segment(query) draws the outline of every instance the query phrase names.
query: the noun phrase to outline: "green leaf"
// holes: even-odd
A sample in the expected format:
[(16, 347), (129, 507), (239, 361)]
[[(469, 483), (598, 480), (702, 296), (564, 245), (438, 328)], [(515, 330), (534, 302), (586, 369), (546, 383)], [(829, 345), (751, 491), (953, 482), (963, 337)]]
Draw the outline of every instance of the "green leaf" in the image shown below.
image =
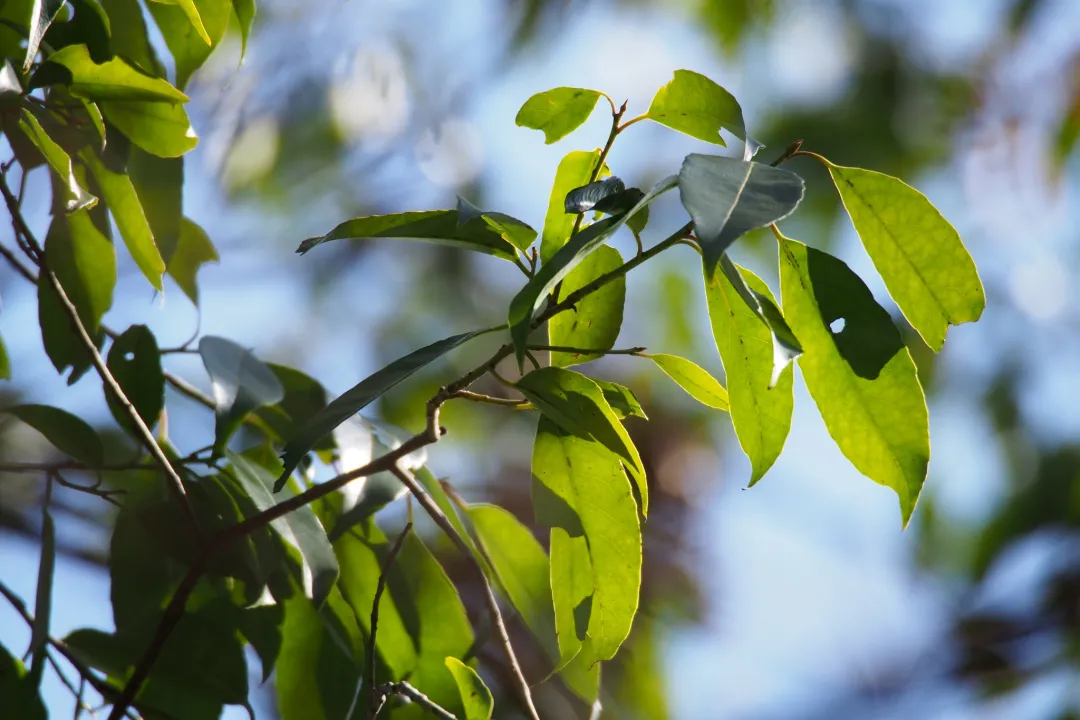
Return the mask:
[(33, 8), (31, 12), (26, 54), (22, 69), (23, 74), (28, 73), (38, 53), (39, 47), (44, 36), (55, 17), (64, 4), (64, 0), (33, 0)]
[(666, 374), (693, 398), (710, 407), (725, 411), (729, 411), (729, 399), (727, 391), (713, 376), (692, 361), (671, 354), (653, 354), (647, 356)]
[(233, 6), (239, 26), (241, 35), (241, 60), (246, 53), (246, 45), (256, 14), (256, 5), (255, 0), (233, 0)]
[(645, 117), (649, 119), (698, 139), (722, 146), (726, 145), (719, 132), (724, 128), (744, 141), (747, 147), (744, 159), (749, 160), (761, 146), (746, 134), (742, 110), (736, 98), (722, 87), (703, 75), (687, 70), (676, 70), (673, 79), (656, 93)]
[(635, 394), (628, 387), (609, 381), (593, 379), (601, 389), (605, 398), (617, 416), (621, 419), (628, 417), (637, 417), (648, 420), (647, 416)]
[(164, 77), (164, 70), (150, 41), (142, 9), (137, 0), (98, 0), (107, 13), (110, 23), (112, 50), (118, 55), (140, 70), (154, 77)]
[[(579, 651), (592, 659), (611, 659), (628, 635), (638, 604), (642, 556), (641, 536), (633, 494), (618, 457), (585, 436), (564, 431), (545, 416), (539, 422), (533, 456), (533, 503), (538, 522), (553, 528), (551, 548), (551, 578), (559, 643), (565, 661)], [(574, 618), (560, 618), (560, 609), (572, 607)], [(570, 638), (565, 636), (576, 627)], [(587, 624), (581, 626), (587, 613)]]
[(487, 224), (489, 228), (497, 233), (505, 240), (524, 253), (532, 245), (538, 233), (532, 227), (520, 220), (506, 214), (481, 210), (467, 200), (459, 196), (457, 209), (459, 227), (466, 224), (475, 218), (480, 218)]
[(13, 107), (20, 102), (23, 90), (18, 74), (8, 59), (5, 59), (2, 68), (0, 68), (0, 104), (4, 107)]
[[(299, 551), (311, 575), (305, 574), (305, 593), (320, 608), (325, 602), (338, 579), (339, 567), (335, 554), (322, 525), (309, 506), (305, 506), (273, 521), (271, 525), (288, 543)], [(274, 480), (273, 474), (245, 457), (228, 451), (226, 456), (231, 464), (237, 479), (258, 511), (265, 511), (277, 504), (269, 490)], [(291, 488), (286, 488), (283, 501), (294, 495)]]
[(564, 201), (564, 212), (570, 214), (579, 214), (594, 209), (614, 214), (604, 208), (601, 204), (608, 199), (626, 192), (625, 183), (619, 178), (615, 176), (610, 177), (575, 188), (566, 194)]
[(157, 157), (174, 158), (191, 151), (198, 143), (198, 137), (192, 127), (183, 106), (177, 103), (128, 101), (100, 101), (99, 106), (105, 118), (114, 125), (137, 146)]
[(11, 713), (13, 717), (29, 720), (45, 720), (48, 716), (35, 684), (31, 681), (22, 663), (8, 652), (4, 646), (0, 644), (0, 697), (4, 698), (5, 711)]
[(238, 623), (240, 631), (259, 657), (262, 668), (262, 682), (265, 683), (272, 673), (281, 649), (282, 641), (282, 627), (284, 620), (284, 608), (280, 603), (246, 608), (240, 611)]
[[(571, 536), (564, 528), (555, 527), (550, 530), (552, 596), (554, 605), (559, 646), (562, 657), (558, 670), (571, 690), (590, 703), (595, 702), (599, 694), (599, 681), (600, 663), (588, 634), (594, 597), (594, 578), (589, 544), (584, 535)], [(609, 551), (607, 547), (599, 551)]]
[(278, 709), (282, 720), (339, 720), (347, 717), (352, 706), (360, 670), (332, 638), (323, 619), (305, 597), (294, 597), (285, 603), (285, 620), (282, 633), (282, 644), (275, 670), (275, 685)]
[(863, 244), (882, 277), (889, 292), (907, 319), (933, 350), (938, 351), (943, 346), (948, 326), (977, 321), (985, 306), (985, 294), (974, 263), (955, 229), (921, 193), (894, 177), (862, 169), (837, 166), (829, 163), (830, 173)]
[(275, 486), (275, 493), (279, 490), (304, 456), (324, 437), (329, 434), (339, 425), (418, 370), (470, 339), (493, 330), (486, 329), (453, 336), (424, 347), (396, 360), (369, 376), (337, 398), (307, 421), (294, 437), (290, 438), (283, 451), (282, 458), (284, 469)]
[[(301, 425), (325, 407), (327, 403), (327, 394), (325, 388), (317, 381), (301, 371), (288, 367), (271, 363), (266, 363), (285, 390), (284, 398), (275, 405), (256, 409), (256, 413), (278, 436), (277, 440), (289, 437), (295, 433)], [(329, 436), (314, 448), (319, 451), (330, 451), (334, 449), (333, 439)]]
[(570, 192), (589, 183), (594, 169), (599, 161), (600, 150), (593, 151), (572, 151), (561, 160), (557, 170), (550, 197), (541, 238), (540, 255), (542, 263), (547, 264), (554, 255), (569, 239), (575, 220), (574, 216), (567, 214), (564, 201)]
[(204, 336), (199, 342), (199, 352), (211, 381), (216, 416), (214, 454), (221, 455), (231, 437), (251, 412), (257, 408), (279, 402), (284, 398), (284, 389), (275, 374), (249, 351), (236, 343), (220, 337)]
[(641, 500), (641, 514), (646, 517), (648, 512), (648, 490), (643, 463), (629, 435), (607, 401), (599, 385), (589, 378), (576, 372), (554, 367), (545, 367), (527, 374), (515, 384), (519, 391), (537, 407), (543, 415), (567, 432), (584, 439), (598, 442), (620, 458), (635, 481)]
[(70, 157), (44, 130), (34, 115), (24, 108), (18, 124), (20, 129), (41, 153), (51, 167), (66, 185), (67, 195), (63, 202), (66, 213), (72, 213), (93, 207), (98, 202), (97, 198), (82, 188), (74, 173)]
[(68, 46), (85, 45), (91, 58), (96, 62), (103, 63), (112, 59), (114, 54), (111, 48), (109, 18), (105, 10), (97, 0), (68, 0), (75, 17), (63, 22), (55, 22), (49, 27), (43, 42), (55, 52)]
[[(144, 485), (128, 493), (116, 517), (109, 547), (110, 598), (114, 625), (118, 636), (143, 639), (151, 632), (160, 618), (162, 609), (176, 586), (180, 570), (175, 562), (164, 553), (142, 519), (150, 506), (162, 496)], [(114, 669), (102, 668), (112, 675), (122, 675), (123, 667)], [(160, 489), (161, 483), (152, 483), (154, 489)]]
[(34, 618), (31, 641), (27, 653), (33, 656), (29, 676), (30, 681), (40, 687), (47, 657), (51, 615), (54, 575), (56, 560), (56, 536), (53, 518), (46, 500), (42, 513), (41, 546), (36, 592)]
[(727, 157), (692, 154), (685, 158), (679, 176), (680, 199), (694, 222), (696, 236), (702, 248), (707, 270), (710, 274), (723, 253), (744, 233), (780, 220), (792, 213), (802, 200), (805, 184), (799, 176), (789, 171), (753, 162), (743, 162)]
[(11, 369), (10, 360), (4, 343), (2, 339), (0, 339), (0, 379), (11, 380)]
[[(164, 377), (161, 365), (161, 357), (155, 337), (145, 325), (132, 325), (114, 341), (108, 353), (107, 366), (126, 396), (148, 428), (153, 428), (164, 406)], [(112, 392), (106, 387), (105, 392), (109, 407), (118, 424), (136, 437), (128, 414), (115, 398)]]
[(444, 660), (446, 666), (454, 677), (459, 689), (464, 707), (466, 720), (490, 720), (493, 712), (494, 701), (490, 691), (476, 672), (471, 668), (454, 657), (448, 657)]
[(67, 84), (72, 95), (94, 101), (143, 101), (173, 103), (186, 103), (189, 97), (165, 80), (145, 75), (119, 57), (99, 64), (92, 60), (86, 45), (71, 45), (48, 56), (48, 65), (58, 65), (66, 69), (70, 79), (65, 76), (60, 84)]
[(519, 367), (523, 367), (524, 353), (531, 327), (533, 315), (558, 283), (562, 280), (587, 257), (598, 248), (631, 217), (652, 202), (655, 198), (674, 187), (678, 181), (677, 176), (670, 176), (659, 182), (632, 208), (625, 213), (598, 221), (581, 231), (560, 248), (540, 269), (511, 302), (509, 313), (509, 322)]
[[(779, 456), (789, 431), (793, 407), (792, 386), (792, 372), (786, 365), (774, 382), (774, 358), (772, 333), (748, 304), (730, 278), (721, 268), (711, 274), (705, 272), (706, 295), (713, 333), (726, 375), (732, 421), (739, 443), (750, 460), (752, 469), (750, 487), (760, 480)], [(752, 291), (773, 302), (770, 291), (762, 280), (745, 269), (741, 269), (741, 277)]]
[[(895, 490), (899, 498), (904, 527), (909, 522), (926, 476), (930, 451), (927, 407), (914, 363), (887, 311), (877, 304), (867, 286), (841, 260), (784, 237), (781, 241), (781, 287), (789, 320), (804, 339), (805, 352), (798, 361), (808, 389), (817, 404), (831, 436), (853, 465), (872, 480)], [(829, 328), (837, 319), (844, 319), (843, 329), (834, 333)]]
[[(572, 309), (555, 316), (548, 322), (549, 345), (591, 349), (608, 350), (614, 346), (621, 328), (625, 298), (625, 276), (619, 276), (613, 281), (584, 298)], [(617, 250), (609, 246), (603, 246), (580, 263), (561, 283), (559, 300), (622, 265), (622, 258)], [(601, 353), (590, 354), (551, 352), (551, 364), (562, 368), (603, 357)]]
[(473, 218), (463, 223), (459, 222), (459, 212), (455, 210), (435, 210), (356, 218), (340, 224), (324, 236), (304, 240), (296, 251), (302, 255), (321, 243), (343, 239), (401, 239), (427, 241), (476, 251), (513, 261), (517, 252), (514, 246), (482, 219)]
[[(153, 0), (146, 5), (161, 31), (166, 44), (175, 61), (177, 87), (184, 88), (192, 75), (207, 59), (224, 37), (233, 8), (231, 0), (185, 0), (175, 3), (163, 3), (158, 0)], [(185, 23), (185, 17), (191, 20)]]
[(197, 275), (202, 266), (209, 263), (216, 263), (220, 260), (217, 252), (208, 236), (202, 228), (185, 216), (182, 221), (178, 244), (168, 263), (167, 271), (188, 298), (198, 307), (199, 301), (199, 293), (197, 283)]
[(124, 241), (136, 264), (155, 289), (161, 292), (164, 288), (162, 278), (166, 268), (129, 175), (110, 171), (92, 150), (86, 149), (80, 155), (97, 182)]
[(545, 144), (552, 144), (575, 130), (587, 120), (602, 93), (592, 90), (567, 87), (560, 87), (532, 95), (520, 109), (515, 120), (517, 126), (540, 130), (545, 133)]
[(127, 172), (135, 189), (161, 255), (169, 268), (179, 245), (184, 223), (183, 208), (184, 162), (183, 157), (163, 158), (145, 152), (137, 147), (128, 147)]
[(100, 467), (104, 461), (104, 450), (102, 442), (94, 428), (80, 418), (61, 409), (44, 405), (26, 404), (5, 409), (5, 412), (13, 415), (42, 434), (47, 440), (64, 453), (92, 468)]

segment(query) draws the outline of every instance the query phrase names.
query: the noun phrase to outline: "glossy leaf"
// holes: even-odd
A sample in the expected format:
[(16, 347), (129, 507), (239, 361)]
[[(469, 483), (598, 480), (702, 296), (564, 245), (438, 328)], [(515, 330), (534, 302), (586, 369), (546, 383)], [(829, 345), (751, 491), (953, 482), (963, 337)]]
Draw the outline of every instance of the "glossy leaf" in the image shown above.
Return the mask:
[(0, 70), (0, 104), (4, 107), (14, 107), (20, 100), (23, 90), (18, 74), (11, 64), (10, 60), (5, 59)]
[[(613, 347), (620, 333), (625, 301), (626, 276), (621, 276), (581, 300), (574, 308), (553, 317), (548, 323), (549, 345), (590, 349), (607, 350)], [(622, 265), (622, 258), (617, 250), (609, 246), (603, 246), (580, 263), (561, 283), (559, 300)], [(565, 353), (552, 351), (551, 364), (562, 368), (600, 358), (602, 354)]]
[(4, 698), (5, 712), (10, 712), (12, 716), (28, 720), (46, 720), (48, 715), (37, 688), (28, 675), (22, 663), (10, 654), (4, 646), (0, 643), (0, 697)]
[(479, 676), (472, 668), (453, 657), (448, 657), (444, 660), (446, 666), (452, 674), (460, 692), (465, 713), (465, 720), (490, 720), (494, 706), (494, 701), (490, 691)]
[(729, 400), (727, 390), (711, 375), (701, 367), (689, 360), (678, 356), (667, 354), (652, 354), (647, 356), (665, 373), (693, 398), (710, 407), (725, 411), (729, 411)]
[(115, 126), (138, 147), (155, 156), (167, 158), (179, 157), (193, 149), (198, 144), (198, 138), (182, 105), (177, 103), (137, 101), (100, 101), (99, 106), (105, 118)]
[(626, 191), (625, 183), (619, 178), (616, 175), (575, 188), (565, 195), (564, 206), (565, 213), (574, 214), (583, 213), (593, 209), (604, 210), (596, 206), (604, 201)]
[(101, 440), (94, 428), (80, 418), (61, 409), (44, 405), (26, 404), (9, 408), (5, 410), (36, 430), (58, 449), (80, 462), (90, 467), (100, 467), (104, 460), (104, 448)]
[(703, 75), (687, 70), (676, 70), (673, 79), (656, 93), (646, 115), (649, 119), (698, 139), (718, 145), (726, 145), (720, 134), (720, 130), (725, 129), (744, 141), (747, 147), (744, 159), (748, 160), (761, 146), (746, 134), (742, 110), (736, 98), (722, 87)]
[(799, 176), (789, 171), (753, 162), (744, 162), (726, 157), (692, 154), (685, 158), (679, 176), (680, 199), (694, 222), (696, 236), (702, 248), (707, 270), (711, 272), (723, 253), (744, 233), (780, 220), (792, 213), (801, 201), (804, 193), (804, 182)]
[(648, 419), (637, 397), (629, 388), (614, 382), (596, 379), (593, 379), (601, 389), (605, 398), (619, 419), (630, 417), (638, 417), (644, 419)]
[(233, 9), (231, 0), (185, 0), (181, 2), (165, 4), (152, 0), (147, 7), (159, 28), (167, 46), (174, 59), (176, 72), (176, 87), (184, 89), (192, 75), (202, 65), (221, 42), (225, 34)]
[(73, 170), (70, 156), (47, 134), (33, 114), (24, 108), (17, 126), (40, 152), (53, 170), (66, 185), (67, 195), (64, 199), (64, 208), (67, 213), (72, 213), (90, 208), (97, 204), (98, 199), (84, 189), (78, 181)]
[[(565, 661), (581, 649), (580, 639), (588, 638), (582, 651), (594, 659), (611, 659), (628, 635), (637, 607), (641, 573), (641, 536), (633, 493), (619, 458), (597, 442), (563, 430), (545, 416), (539, 422), (533, 456), (533, 503), (538, 522), (552, 528), (551, 574), (559, 644)], [(561, 622), (559, 612), (564, 597), (570, 597), (574, 624)], [(572, 553), (585, 551), (591, 570), (573, 558)], [(571, 638), (563, 637), (574, 626), (577, 630)]]
[[(153, 428), (164, 406), (164, 380), (159, 349), (155, 337), (145, 325), (132, 325), (114, 341), (108, 353), (107, 366), (147, 427)], [(106, 387), (105, 392), (109, 407), (118, 424), (130, 432), (134, 432), (128, 414), (116, 399), (111, 391)]]
[(110, 171), (92, 150), (85, 150), (81, 156), (97, 182), (124, 241), (136, 264), (154, 288), (159, 291), (163, 290), (162, 277), (166, 268), (136, 192), (128, 175)]
[[(711, 274), (705, 270), (706, 297), (714, 337), (725, 371), (732, 421), (739, 443), (751, 462), (751, 486), (761, 479), (780, 454), (789, 430), (793, 408), (792, 371), (787, 366), (773, 383), (774, 359), (772, 333), (747, 303), (726, 273), (719, 268)], [(743, 268), (741, 275), (750, 289), (773, 302), (771, 294), (764, 282)]]
[(85, 45), (71, 45), (51, 54), (44, 68), (49, 70), (51, 65), (61, 67), (67, 72), (61, 76), (72, 95), (94, 101), (143, 101), (173, 103), (186, 103), (189, 98), (182, 92), (163, 79), (152, 77), (141, 72), (119, 57), (103, 63), (94, 63)]
[(599, 443), (608, 449), (621, 460), (635, 481), (640, 498), (642, 516), (648, 516), (648, 490), (643, 463), (629, 435), (605, 398), (599, 385), (589, 378), (576, 372), (554, 367), (545, 367), (527, 374), (516, 383), (518, 390), (537, 407), (543, 415), (565, 431), (581, 438)]
[(457, 208), (458, 216), (457, 222), (459, 227), (476, 218), (480, 218), (487, 224), (489, 228), (497, 233), (505, 240), (518, 249), (524, 252), (532, 245), (538, 233), (530, 226), (517, 218), (501, 213), (481, 210), (464, 198), (458, 197), (458, 204)]
[(560, 87), (533, 95), (523, 105), (514, 120), (518, 126), (544, 131), (545, 144), (552, 144), (575, 130), (587, 120), (602, 93), (592, 90), (567, 87)]
[(211, 381), (216, 417), (214, 451), (216, 455), (222, 454), (232, 434), (237, 430), (249, 413), (259, 407), (276, 403), (284, 398), (284, 389), (275, 374), (248, 350), (229, 340), (213, 336), (204, 336), (199, 342), (199, 352)]
[(324, 437), (328, 435), (339, 425), (418, 370), (465, 342), (492, 330), (486, 329), (453, 336), (424, 347), (398, 359), (369, 376), (337, 398), (310, 419), (286, 445), (282, 455), (284, 470), (275, 486), (275, 492), (280, 489), (304, 456)]
[(164, 73), (161, 63), (149, 39), (147, 28), (142, 10), (137, 0), (98, 0), (108, 15), (111, 33), (110, 40), (113, 51), (132, 65), (153, 77), (163, 77)]
[(56, 15), (64, 4), (64, 0), (33, 0), (28, 33), (26, 54), (21, 72), (28, 73), (38, 53), (40, 44)]
[[(798, 362), (809, 390), (833, 439), (859, 472), (892, 489), (898, 494), (904, 526), (909, 522), (926, 476), (930, 452), (927, 406), (914, 363), (887, 311), (878, 304), (862, 280), (842, 261), (792, 240), (781, 241), (781, 282), (788, 319), (804, 340), (805, 352)], [(829, 328), (837, 319), (844, 319), (843, 329), (835, 334)]]
[(340, 224), (324, 236), (308, 239), (302, 242), (297, 251), (302, 254), (325, 242), (344, 239), (402, 239), (427, 241), (481, 252), (512, 261), (516, 256), (516, 248), (481, 218), (475, 218), (459, 224), (459, 212), (455, 210), (434, 210), (357, 218)]
[(168, 262), (167, 271), (188, 298), (198, 307), (199, 301), (199, 292), (197, 282), (197, 275), (202, 266), (209, 263), (217, 263), (220, 259), (216, 250), (206, 232), (191, 219), (184, 217), (182, 221), (178, 244)]
[(829, 164), (830, 173), (862, 242), (890, 293), (905, 316), (931, 349), (938, 351), (943, 346), (948, 326), (977, 321), (985, 306), (985, 294), (974, 263), (955, 229), (921, 193), (896, 178), (872, 171)]
[(561, 160), (556, 172), (541, 238), (540, 253), (541, 262), (547, 264), (554, 255), (569, 239), (574, 223), (574, 216), (567, 214), (564, 201), (570, 192), (589, 183), (592, 177), (593, 171), (599, 161), (600, 150), (593, 151), (572, 151)]
[(512, 300), (509, 312), (509, 322), (519, 367), (523, 367), (525, 344), (532, 329), (531, 325), (533, 316), (553, 288), (587, 257), (598, 248), (631, 217), (660, 195), (674, 187), (678, 181), (677, 177), (671, 176), (660, 181), (628, 212), (598, 221), (581, 231), (560, 248), (539, 270), (521, 291)]

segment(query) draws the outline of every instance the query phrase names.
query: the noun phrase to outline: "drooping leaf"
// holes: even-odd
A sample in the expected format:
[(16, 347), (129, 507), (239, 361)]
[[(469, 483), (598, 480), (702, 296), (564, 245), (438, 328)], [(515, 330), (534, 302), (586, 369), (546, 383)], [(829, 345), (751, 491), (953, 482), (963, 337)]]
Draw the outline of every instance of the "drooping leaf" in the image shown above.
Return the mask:
[(197, 282), (197, 274), (204, 264), (219, 262), (219, 256), (209, 237), (201, 227), (185, 216), (182, 221), (178, 244), (168, 263), (167, 271), (188, 298), (198, 307), (199, 301), (199, 292)]
[(222, 454), (231, 436), (239, 427), (250, 412), (259, 407), (276, 403), (284, 398), (284, 389), (274, 373), (248, 350), (229, 340), (213, 336), (204, 336), (199, 342), (199, 353), (210, 377), (215, 404), (216, 417), (214, 451), (216, 455)]
[(742, 110), (735, 97), (722, 87), (703, 75), (687, 70), (676, 70), (673, 79), (656, 93), (646, 115), (649, 119), (698, 139), (722, 146), (726, 145), (720, 134), (720, 129), (725, 129), (746, 142), (745, 160), (749, 160), (761, 146), (746, 134)]
[(51, 54), (41, 72), (41, 79), (34, 78), (36, 83), (47, 81), (66, 85), (72, 95), (94, 101), (140, 101), (172, 103), (186, 103), (189, 97), (165, 80), (144, 74), (119, 57), (103, 63), (95, 63), (85, 45), (71, 45)]
[(28, 720), (45, 720), (48, 716), (36, 685), (28, 675), (22, 663), (10, 654), (4, 646), (0, 643), (0, 697), (4, 698), (5, 711), (11, 713), (13, 717), (24, 718)]
[(589, 378), (576, 372), (555, 367), (545, 367), (527, 374), (516, 383), (516, 387), (548, 418), (559, 427), (577, 437), (596, 442), (607, 448), (621, 460), (635, 481), (640, 498), (642, 516), (648, 516), (648, 490), (644, 467), (639, 454), (627, 432), (608, 403), (599, 385)]
[(255, 0), (233, 0), (233, 6), (239, 26), (241, 35), (241, 60), (246, 53), (246, 45), (256, 14), (256, 5)]
[(696, 364), (689, 360), (678, 356), (667, 354), (653, 354), (648, 356), (657, 366), (693, 398), (712, 408), (729, 411), (729, 400), (727, 391), (713, 376)]
[[(887, 311), (877, 303), (863, 281), (840, 260), (790, 239), (781, 239), (781, 283), (787, 316), (805, 342), (805, 352), (798, 361), (809, 392), (815, 400), (831, 436), (853, 465), (872, 480), (893, 489), (898, 494), (904, 526), (909, 522), (926, 476), (930, 452), (927, 408), (914, 363)], [(843, 329), (834, 333), (829, 328), (837, 319), (844, 319)]]
[(625, 183), (619, 178), (615, 176), (610, 177), (575, 188), (566, 194), (564, 201), (564, 207), (565, 213), (574, 214), (583, 213), (595, 208), (601, 210), (597, 205), (610, 198), (626, 191)]
[(516, 249), (499, 231), (494, 229), (483, 218), (475, 217), (465, 223), (459, 223), (459, 213), (455, 210), (435, 210), (356, 218), (340, 224), (324, 236), (304, 240), (296, 251), (302, 254), (325, 242), (344, 239), (402, 239), (427, 241), (481, 252), (512, 261), (516, 256)]
[[(773, 383), (774, 361), (772, 333), (748, 304), (722, 267), (711, 274), (705, 270), (706, 295), (713, 333), (726, 376), (732, 422), (739, 442), (751, 463), (751, 487), (767, 472), (781, 452), (789, 430), (793, 408), (792, 371), (786, 366)], [(764, 282), (748, 271), (735, 271), (752, 290), (772, 301), (772, 296)]]
[[(621, 329), (625, 299), (625, 276), (620, 276), (581, 300), (574, 308), (553, 317), (548, 324), (549, 345), (590, 349), (607, 350), (613, 348)], [(609, 246), (603, 246), (583, 260), (561, 283), (559, 300), (622, 265), (622, 257), (616, 249)], [(603, 356), (598, 353), (569, 353), (552, 351), (550, 364), (561, 367), (588, 362)]]
[[(132, 325), (114, 341), (108, 353), (107, 366), (126, 396), (148, 428), (153, 428), (164, 406), (164, 378), (158, 345), (152, 332), (145, 325)], [(129, 432), (134, 433), (130, 417), (107, 386), (105, 392), (109, 407), (118, 424)]]
[(628, 417), (638, 417), (642, 419), (648, 419), (637, 397), (628, 387), (609, 381), (594, 379), (617, 417), (624, 419)]
[(354, 720), (358, 715), (347, 716), (353, 701), (357, 682), (361, 676), (360, 669), (333, 639), (324, 621), (308, 599), (297, 596), (285, 602), (285, 620), (282, 633), (282, 644), (275, 670), (275, 687), (277, 694), (278, 711), (283, 720), (337, 720), (348, 717)]
[(70, 156), (46, 133), (34, 115), (24, 108), (18, 123), (19, 128), (40, 152), (53, 170), (66, 185), (67, 196), (64, 200), (64, 208), (67, 213), (73, 213), (90, 208), (97, 204), (98, 199), (83, 188), (78, 181), (73, 170)]
[(104, 452), (102, 442), (94, 428), (77, 416), (61, 409), (44, 405), (26, 404), (9, 408), (5, 410), (38, 431), (58, 449), (90, 467), (99, 467), (103, 464)]
[(486, 329), (453, 336), (424, 347), (398, 359), (366, 378), (337, 398), (310, 419), (286, 445), (282, 455), (284, 470), (275, 486), (275, 492), (280, 489), (304, 456), (324, 437), (340, 424), (418, 370), (470, 339), (493, 330)]
[(804, 193), (804, 182), (799, 176), (789, 171), (754, 162), (744, 162), (727, 157), (692, 154), (685, 158), (679, 176), (680, 199), (694, 222), (696, 236), (702, 248), (707, 270), (710, 274), (723, 253), (744, 233), (780, 220), (792, 213), (801, 201)]
[(537, 233), (531, 226), (516, 218), (499, 212), (483, 211), (463, 198), (458, 197), (458, 227), (464, 225), (476, 218), (480, 218), (487, 224), (489, 228), (497, 233), (505, 240), (521, 251), (526, 251), (536, 239)]
[(56, 562), (56, 535), (54, 522), (47, 500), (42, 510), (41, 545), (35, 601), (34, 619), (30, 644), (27, 654), (32, 656), (29, 678), (36, 686), (40, 687), (46, 662), (49, 641), (55, 566)]
[(575, 130), (587, 120), (594, 108), (601, 94), (597, 91), (579, 88), (560, 87), (532, 95), (523, 105), (515, 118), (516, 126), (540, 130), (545, 133), (545, 144), (552, 144)]
[(452, 674), (460, 692), (465, 713), (465, 720), (491, 720), (494, 706), (494, 701), (490, 691), (476, 672), (472, 668), (453, 657), (446, 657), (445, 664)]
[[(306, 566), (310, 571), (310, 582), (305, 576), (305, 593), (319, 608), (323, 605), (337, 580), (339, 573), (338, 562), (323, 527), (309, 505), (299, 509), (273, 521), (271, 525), (284, 540), (299, 551)], [(274, 478), (272, 473), (246, 457), (227, 451), (226, 456), (231, 464), (236, 478), (258, 511), (262, 512), (277, 504), (270, 491)], [(293, 495), (291, 488), (285, 488), (284, 501)]]
[(86, 149), (80, 155), (97, 182), (124, 241), (136, 264), (154, 288), (159, 291), (163, 290), (162, 276), (166, 268), (130, 178), (126, 174), (111, 172), (92, 150)]
[(55, 17), (64, 4), (64, 0), (33, 0), (28, 33), (26, 54), (21, 72), (28, 73), (37, 55), (42, 40)]
[(167, 158), (179, 157), (193, 149), (198, 144), (198, 137), (191, 125), (184, 107), (178, 103), (139, 101), (100, 101), (99, 106), (105, 118), (115, 126), (138, 147), (155, 156)]
[(565, 211), (565, 199), (574, 189), (587, 185), (593, 177), (593, 172), (599, 160), (600, 150), (593, 151), (572, 151), (561, 160), (556, 172), (541, 238), (540, 255), (542, 263), (547, 264), (554, 255), (569, 239), (574, 223), (574, 217)]
[(161, 63), (149, 39), (146, 23), (140, 6), (137, 0), (98, 0), (108, 15), (111, 33), (110, 41), (113, 51), (132, 65), (153, 77), (163, 77), (164, 73)]
[(533, 316), (553, 288), (631, 217), (663, 193), (673, 188), (678, 182), (677, 176), (669, 176), (656, 184), (635, 206), (625, 213), (600, 220), (581, 231), (560, 248), (539, 270), (511, 302), (509, 313), (509, 322), (519, 367), (523, 367), (525, 346), (530, 333)]
[(184, 161), (182, 157), (164, 158), (155, 156), (127, 143), (125, 138), (116, 138), (115, 128), (110, 128), (110, 136), (114, 146), (123, 141), (128, 147), (126, 167), (128, 175), (135, 189), (161, 255), (168, 268), (179, 245), (184, 222), (183, 207)]
[[(580, 651), (592, 659), (611, 659), (628, 634), (637, 609), (641, 572), (641, 536), (633, 493), (618, 456), (586, 437), (565, 431), (545, 416), (539, 422), (533, 456), (533, 503), (538, 522), (552, 528), (551, 578), (560, 648), (565, 662)], [(571, 598), (572, 624), (561, 622), (559, 610), (568, 606), (560, 598)], [(571, 555), (582, 550), (591, 570)], [(577, 628), (571, 637), (564, 637), (570, 628)]]
[(863, 169), (830, 165), (829, 170), (855, 228), (891, 295), (908, 320), (933, 350), (938, 351), (943, 345), (948, 326), (977, 321), (985, 306), (985, 294), (974, 263), (955, 229), (921, 193), (894, 177)]
[[(231, 0), (184, 0), (174, 4), (164, 4), (158, 1), (150, 1), (147, 6), (161, 32), (166, 44), (175, 61), (177, 87), (183, 89), (193, 74), (219, 45), (225, 34), (233, 8)], [(185, 23), (185, 17), (191, 20)]]

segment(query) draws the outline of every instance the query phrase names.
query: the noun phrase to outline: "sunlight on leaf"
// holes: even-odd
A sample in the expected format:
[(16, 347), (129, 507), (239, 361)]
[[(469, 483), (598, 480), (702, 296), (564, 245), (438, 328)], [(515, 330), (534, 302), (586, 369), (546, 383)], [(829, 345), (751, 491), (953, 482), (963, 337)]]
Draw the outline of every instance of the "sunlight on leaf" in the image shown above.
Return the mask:
[(597, 91), (578, 88), (560, 87), (533, 95), (526, 101), (517, 114), (515, 121), (518, 126), (541, 130), (545, 133), (545, 144), (551, 144), (566, 136), (585, 122), (591, 114), (601, 94)]

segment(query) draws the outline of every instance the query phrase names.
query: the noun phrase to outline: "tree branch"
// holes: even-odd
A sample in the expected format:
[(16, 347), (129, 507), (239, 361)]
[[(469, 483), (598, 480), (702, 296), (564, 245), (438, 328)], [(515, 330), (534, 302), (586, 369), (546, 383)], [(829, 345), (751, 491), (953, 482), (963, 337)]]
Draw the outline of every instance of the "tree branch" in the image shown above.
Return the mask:
[(413, 525), (409, 521), (398, 536), (391, 548), (382, 566), (375, 593), (371, 612), (369, 650), (368, 655), (368, 686), (371, 692), (368, 716), (369, 720), (375, 720), (388, 695), (377, 691), (376, 680), (376, 643), (380, 601), (386, 586), (387, 575), (400, 550), (407, 535), (411, 530)]
[[(378, 688), (378, 694), (383, 698), (376, 710), (376, 714), (380, 711), (387, 698), (391, 695), (397, 694), (405, 696), (431, 714), (443, 720), (457, 720), (456, 716), (435, 703), (425, 695), (406, 681), (386, 683)], [(369, 717), (375, 718), (375, 714)]]
[(636, 355), (645, 352), (647, 348), (643, 347), (635, 347), (623, 349), (592, 349), (563, 346), (543, 345), (529, 345), (528, 348), (532, 350), (569, 353), (585, 355)]

